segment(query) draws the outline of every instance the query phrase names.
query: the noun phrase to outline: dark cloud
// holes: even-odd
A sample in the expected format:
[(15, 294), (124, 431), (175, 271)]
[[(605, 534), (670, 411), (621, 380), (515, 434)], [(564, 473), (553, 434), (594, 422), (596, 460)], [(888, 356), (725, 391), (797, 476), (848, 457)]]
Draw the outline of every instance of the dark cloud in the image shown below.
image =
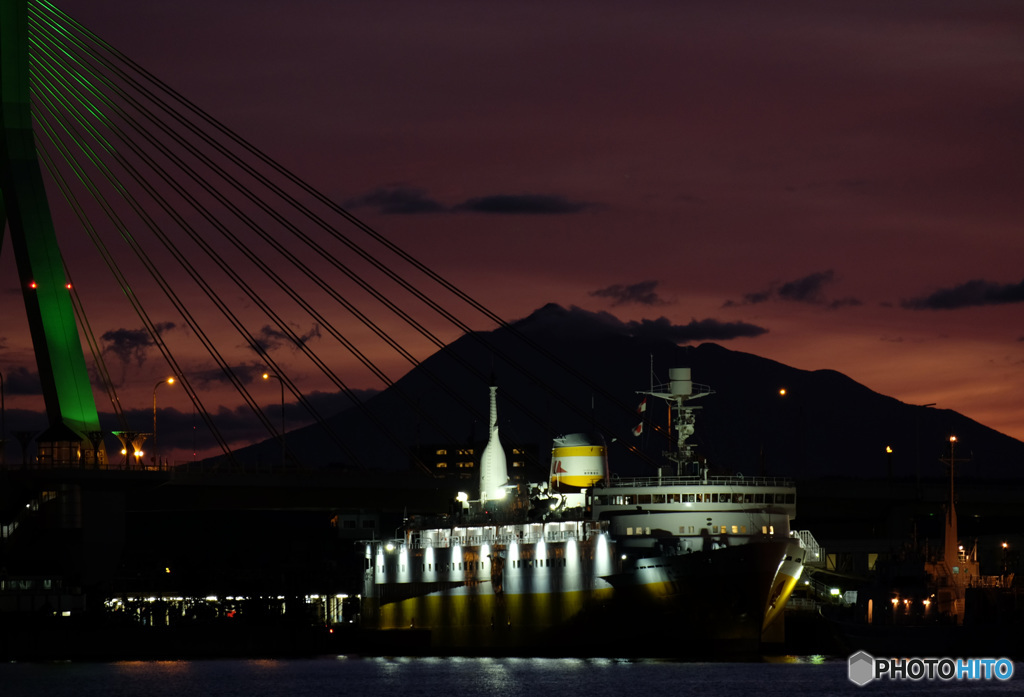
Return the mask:
[(144, 329), (122, 329), (112, 330), (104, 333), (101, 338), (105, 343), (103, 353), (112, 353), (120, 359), (123, 363), (128, 364), (134, 358), (140, 367), (145, 361), (147, 348), (153, 345), (153, 341), (149, 333)]
[(929, 295), (902, 301), (901, 305), (905, 308), (918, 310), (925, 309), (955, 309), (980, 306), (1008, 304), (1024, 302), (1024, 280), (1017, 284), (1002, 284), (976, 279), (951, 288), (941, 289)]
[(8, 395), (38, 395), (42, 393), (41, 384), (38, 373), (23, 367), (15, 367), (9, 369), (4, 376), (4, 392)]
[(351, 208), (360, 207), (376, 207), (380, 213), (405, 215), (443, 212), (447, 210), (445, 206), (427, 196), (425, 191), (420, 189), (404, 187), (392, 187), (388, 188), (380, 188), (355, 199), (346, 202), (346, 206)]
[(467, 212), (491, 214), (566, 214), (582, 212), (591, 204), (571, 201), (562, 196), (534, 194), (515, 195), (499, 194), (471, 198), (450, 208), (430, 197), (425, 190), (411, 187), (396, 186), (379, 188), (362, 196), (348, 200), (345, 204), (348, 208), (372, 207), (384, 214), (426, 214), (448, 212)]
[(725, 303), (724, 307), (735, 307), (741, 305), (751, 305), (767, 302), (774, 299), (809, 304), (822, 305), (830, 309), (836, 309), (859, 306), (863, 304), (858, 298), (849, 297), (828, 301), (825, 292), (825, 287), (836, 279), (833, 270), (820, 271), (795, 280), (773, 286), (767, 289), (745, 294), (742, 301), (738, 302), (730, 300)]
[(766, 302), (772, 298), (775, 290), (767, 290), (754, 293), (745, 294), (742, 303), (736, 303), (733, 301), (727, 301), (726, 306), (734, 306), (740, 304), (757, 304)]
[(812, 303), (820, 303), (824, 301), (823, 287), (834, 280), (834, 274), (832, 270), (817, 272), (796, 280), (785, 283), (777, 289), (777, 294), (781, 299), (799, 302)]
[(570, 201), (562, 196), (552, 195), (528, 194), (524, 195), (493, 195), (470, 199), (456, 206), (452, 209), (458, 211), (492, 214), (568, 214), (580, 212), (591, 206), (590, 204)]
[(613, 300), (612, 306), (630, 303), (652, 306), (667, 304), (665, 300), (659, 297), (655, 290), (659, 282), (655, 280), (649, 280), (625, 286), (618, 284), (592, 291), (588, 294), (595, 297), (609, 298)]
[(648, 340), (664, 340), (680, 343), (699, 341), (718, 341), (744, 337), (756, 337), (769, 332), (766, 328), (743, 322), (724, 322), (714, 319), (694, 320), (684, 325), (673, 324), (667, 317), (624, 322), (608, 312), (593, 312), (574, 306), (567, 309), (551, 303), (517, 324), (527, 331), (542, 331), (549, 334), (592, 335), (617, 334), (642, 338)]
[(666, 317), (653, 320), (629, 321), (626, 325), (630, 334), (639, 337), (656, 339), (661, 338), (679, 343), (695, 341), (726, 340), (744, 337), (755, 337), (767, 333), (768, 329), (744, 322), (724, 322), (713, 319), (693, 320), (685, 325), (672, 324)]
[(839, 309), (845, 307), (854, 307), (863, 305), (862, 301), (856, 298), (849, 297), (831, 301), (827, 305), (829, 309)]
[[(154, 341), (147, 328), (131, 329), (119, 328), (121, 329), (107, 331), (100, 337), (104, 343), (103, 353), (112, 353), (120, 359), (126, 365), (134, 359), (139, 366), (144, 365), (148, 348), (154, 345)], [(172, 322), (165, 322), (154, 325), (158, 334), (174, 329), (176, 325)]]
[(268, 325), (264, 325), (255, 339), (257, 345), (255, 349), (260, 353), (278, 348), (285, 345), (295, 349), (299, 344), (304, 345), (310, 341), (321, 337), (321, 331), (318, 324), (314, 324), (310, 330), (304, 334), (297, 335), (297, 340), (291, 335)]
[[(231, 379), (225, 371), (218, 367), (188, 373), (188, 379), (201, 387), (213, 384), (231, 384)], [(265, 370), (261, 364), (255, 363), (237, 364), (233, 366), (229, 366), (229, 370), (234, 374), (243, 385), (251, 384), (260, 379)]]

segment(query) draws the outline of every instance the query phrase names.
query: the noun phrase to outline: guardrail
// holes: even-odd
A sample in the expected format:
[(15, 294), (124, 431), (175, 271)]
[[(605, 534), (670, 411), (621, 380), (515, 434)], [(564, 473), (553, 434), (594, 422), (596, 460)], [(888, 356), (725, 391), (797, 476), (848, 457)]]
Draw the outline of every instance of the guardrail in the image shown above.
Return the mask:
[[(676, 476), (621, 478), (612, 478), (606, 488), (629, 487), (683, 486), (690, 487), (723, 486), (791, 487), (795, 487), (794, 481), (786, 478), (770, 477), (747, 477), (739, 475), (724, 477), (710, 477), (706, 479), (696, 476)], [(600, 484), (597, 489), (601, 489)]]

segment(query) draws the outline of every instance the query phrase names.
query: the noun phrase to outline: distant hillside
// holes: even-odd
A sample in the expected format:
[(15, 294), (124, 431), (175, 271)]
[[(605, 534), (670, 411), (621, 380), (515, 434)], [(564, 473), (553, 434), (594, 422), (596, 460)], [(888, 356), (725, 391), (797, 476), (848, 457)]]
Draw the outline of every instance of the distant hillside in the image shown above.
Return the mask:
[[(493, 373), (499, 386), (499, 421), (504, 442), (535, 443), (544, 462), (554, 436), (579, 431), (600, 431), (608, 441), (612, 471), (623, 475), (652, 473), (666, 444), (650, 426), (667, 422), (664, 406), (652, 404), (646, 415), (651, 421), (639, 439), (630, 433), (638, 422), (636, 390), (648, 389), (651, 361), (659, 381), (667, 381), (669, 367), (690, 367), (694, 381), (709, 385), (716, 393), (699, 400), (696, 442), (714, 471), (794, 476), (803, 479), (835, 475), (887, 476), (890, 463), (895, 477), (944, 475), (939, 458), (948, 455), (949, 434), (957, 434), (958, 446), (958, 475), (989, 478), (1024, 477), (1024, 444), (949, 410), (914, 406), (874, 392), (834, 370), (806, 371), (716, 345), (679, 346), (653, 326), (626, 326), (609, 316), (550, 304), (506, 329), (463, 336), (365, 404), (368, 410), (394, 434), (390, 437), (363, 411), (354, 407), (330, 419), (330, 427), (345, 440), (348, 452), (341, 452), (317, 425), (289, 433), (289, 448), (308, 466), (344, 465), (405, 471), (411, 462), (403, 447), (432, 443), (470, 443), (485, 438), (489, 378)], [(269, 441), (238, 452), (239, 459), (271, 461), (280, 457), (278, 442)], [(552, 360), (533, 346), (540, 346), (557, 360)]]

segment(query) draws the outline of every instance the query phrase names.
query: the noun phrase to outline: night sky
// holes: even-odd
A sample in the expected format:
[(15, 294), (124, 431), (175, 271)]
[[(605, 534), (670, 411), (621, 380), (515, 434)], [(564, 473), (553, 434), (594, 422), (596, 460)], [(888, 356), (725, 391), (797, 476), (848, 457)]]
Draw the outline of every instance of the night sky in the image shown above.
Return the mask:
[[(719, 343), (805, 369), (837, 369), (878, 392), (915, 404), (932, 402), (1024, 439), (1024, 98), (1024, 5), (1016, 1), (892, 2), (485, 2), (240, 1), (158, 3), (61, 1), (58, 5), (175, 88), (506, 319), (522, 318), (550, 301), (627, 322), (665, 318), (666, 331), (685, 339), (692, 321), (720, 329)], [(32, 372), (19, 302), (0, 307), (0, 370), (16, 379)], [(126, 355), (121, 378), (144, 410), (163, 367), (143, 349)], [(134, 317), (97, 315), (91, 320), (100, 333), (140, 328)], [(4, 297), (18, 298), (8, 241), (0, 265)], [(39, 397), (10, 395), (7, 408), (34, 409)], [(367, 378), (353, 387), (379, 388)]]

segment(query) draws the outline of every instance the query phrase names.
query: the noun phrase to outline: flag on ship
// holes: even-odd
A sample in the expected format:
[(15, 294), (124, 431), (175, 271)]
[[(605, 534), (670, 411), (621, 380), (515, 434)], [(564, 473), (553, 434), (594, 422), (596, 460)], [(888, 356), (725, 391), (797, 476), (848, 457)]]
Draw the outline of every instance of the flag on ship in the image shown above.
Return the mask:
[[(645, 397), (640, 404), (637, 409), (637, 414), (643, 415), (646, 410), (647, 406), (647, 398)], [(633, 436), (640, 436), (643, 431), (643, 420), (633, 429)]]

